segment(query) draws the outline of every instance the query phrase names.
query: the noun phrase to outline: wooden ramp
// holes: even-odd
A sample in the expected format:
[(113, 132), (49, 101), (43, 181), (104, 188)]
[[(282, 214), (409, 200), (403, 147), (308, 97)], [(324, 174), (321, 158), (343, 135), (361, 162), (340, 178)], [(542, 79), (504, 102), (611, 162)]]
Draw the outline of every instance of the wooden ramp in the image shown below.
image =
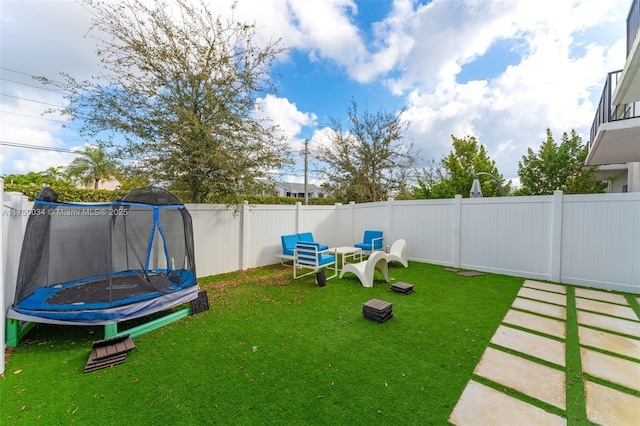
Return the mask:
[(129, 335), (124, 335), (108, 339), (94, 342), (92, 351), (90, 355), (84, 370), (85, 373), (97, 370), (119, 364), (124, 363), (129, 351), (135, 348), (133, 341)]

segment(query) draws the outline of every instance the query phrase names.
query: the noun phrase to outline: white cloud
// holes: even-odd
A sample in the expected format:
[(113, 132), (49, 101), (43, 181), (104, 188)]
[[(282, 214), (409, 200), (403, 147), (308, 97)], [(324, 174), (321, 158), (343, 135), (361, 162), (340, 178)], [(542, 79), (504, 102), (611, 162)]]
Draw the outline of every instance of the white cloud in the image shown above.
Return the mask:
[(315, 126), (317, 118), (315, 114), (299, 111), (295, 103), (291, 103), (288, 99), (283, 98), (279, 98), (273, 95), (267, 95), (266, 97), (257, 99), (256, 110), (255, 115), (261, 118), (269, 118), (273, 124), (278, 125), (284, 136), (291, 142), (296, 142), (303, 128)]
[[(34, 149), (5, 146), (0, 147), (0, 174), (28, 173), (30, 171), (43, 171), (52, 166), (66, 165), (74, 158), (74, 154), (70, 154), (47, 150), (47, 148), (66, 148), (65, 144), (60, 138), (53, 135), (60, 133), (61, 122), (59, 116), (55, 115), (42, 116), (42, 112), (47, 107), (40, 102), (52, 104), (59, 104), (61, 96), (49, 93), (45, 94), (35, 93), (33, 89), (22, 89), (18, 87), (12, 91), (10, 102), (3, 102), (0, 117), (2, 132), (1, 141), (32, 146), (38, 149)], [(61, 133), (74, 134), (70, 129)], [(31, 99), (38, 99), (38, 102), (32, 102)]]
[[(451, 8), (451, 2), (435, 1), (415, 11), (415, 19), (420, 21), (413, 34), (416, 40), (426, 40), (412, 49), (410, 67), (398, 78), (388, 83), (396, 93), (406, 93), (407, 110), (405, 118), (411, 120), (414, 139), (423, 145), (425, 158), (439, 158), (450, 151), (450, 134), (461, 137), (471, 134), (488, 147), (489, 154), (498, 164), (499, 170), (508, 178), (516, 178), (517, 164), (529, 146), (536, 150), (544, 136), (544, 129), (549, 126), (559, 139), (561, 132), (575, 129), (584, 133), (590, 127), (595, 105), (591, 101), (591, 92), (601, 90), (604, 77), (614, 61), (621, 67), (625, 61), (622, 40), (611, 47), (598, 44), (598, 40), (582, 41), (581, 49), (576, 49), (575, 40), (580, 38), (586, 30), (616, 12), (615, 8), (628, 1), (619, 1), (616, 5), (605, 2), (582, 2), (554, 1), (554, 14), (534, 1), (506, 2), (506, 8), (495, 7), (496, 2), (457, 2)], [(455, 80), (461, 66), (484, 54), (491, 44), (506, 37), (517, 38), (522, 46), (522, 60), (492, 79), (461, 84)]]

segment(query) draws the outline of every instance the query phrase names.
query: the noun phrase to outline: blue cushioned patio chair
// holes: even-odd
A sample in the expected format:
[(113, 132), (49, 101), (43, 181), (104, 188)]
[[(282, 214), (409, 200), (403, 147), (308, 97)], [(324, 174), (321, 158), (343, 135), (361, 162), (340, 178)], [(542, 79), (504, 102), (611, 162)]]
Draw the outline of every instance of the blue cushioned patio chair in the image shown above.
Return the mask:
[(369, 230), (365, 230), (364, 233), (363, 242), (353, 245), (358, 248), (362, 249), (363, 252), (370, 253), (374, 251), (383, 249), (383, 231)]
[[(315, 241), (311, 232), (307, 232), (305, 233), (300, 233), (298, 234), (298, 238), (300, 242), (304, 242), (315, 243)], [(321, 251), (327, 250), (329, 247), (325, 245), (317, 243), (319, 244), (318, 249)]]
[[(298, 242), (296, 245), (294, 259), (294, 279), (300, 278), (311, 274), (317, 272), (321, 269), (325, 268), (333, 271), (332, 275), (326, 277), (327, 280), (337, 276), (337, 265), (335, 253), (331, 254), (328, 250), (319, 250), (319, 244), (317, 243)], [(301, 274), (297, 271), (300, 269), (310, 269), (310, 271)]]
[(287, 261), (293, 262), (295, 254), (295, 245), (299, 240), (297, 234), (292, 234), (290, 235), (285, 235), (281, 236), (282, 248), (282, 253), (277, 256), (281, 259), (281, 264), (285, 265)]

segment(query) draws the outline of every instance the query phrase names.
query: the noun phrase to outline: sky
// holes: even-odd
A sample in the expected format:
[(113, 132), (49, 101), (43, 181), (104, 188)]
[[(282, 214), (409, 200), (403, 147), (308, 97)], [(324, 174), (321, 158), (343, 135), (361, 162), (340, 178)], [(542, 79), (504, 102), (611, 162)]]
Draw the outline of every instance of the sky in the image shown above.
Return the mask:
[[(304, 139), (310, 140), (310, 149), (326, 141), (324, 130), (332, 118), (345, 120), (348, 102), (355, 99), (361, 110), (393, 112), (406, 108), (401, 118), (410, 124), (404, 142), (415, 146), (418, 169), (452, 152), (452, 137), (473, 136), (483, 145), (503, 176), (517, 184), (518, 163), (530, 148), (537, 152), (549, 127), (558, 141), (563, 133), (575, 129), (586, 142), (607, 73), (624, 68), (626, 19), (632, 0), (238, 0), (234, 18), (259, 25), (261, 38), (280, 38), (288, 51), (277, 58), (272, 75), (282, 74), (276, 94), (259, 98), (264, 113), (282, 128), (295, 152), (301, 153)], [(63, 94), (41, 86), (32, 76), (44, 76), (56, 80), (62, 71), (80, 79), (99, 74), (95, 40), (89, 30), (92, 15), (74, 0), (0, 0), (0, 175), (43, 171), (50, 167), (67, 165), (76, 155), (67, 151), (80, 150), (95, 141), (83, 139), (72, 124), (55, 114), (42, 115), (49, 108), (64, 105)], [(303, 157), (296, 155), (297, 169), (280, 175), (282, 181), (303, 182)], [(214, 13), (229, 17), (231, 0), (205, 0)], [(310, 182), (321, 183), (320, 177), (311, 172)]]

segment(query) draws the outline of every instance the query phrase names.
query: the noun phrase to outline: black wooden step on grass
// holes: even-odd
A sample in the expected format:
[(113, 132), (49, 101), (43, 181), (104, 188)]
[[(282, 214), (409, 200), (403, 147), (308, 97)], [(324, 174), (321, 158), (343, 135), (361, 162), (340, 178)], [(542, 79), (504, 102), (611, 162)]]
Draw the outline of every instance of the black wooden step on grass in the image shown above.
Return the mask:
[(125, 361), (129, 351), (135, 348), (135, 345), (129, 335), (123, 335), (112, 338), (94, 342), (92, 351), (90, 355), (84, 370), (85, 373), (123, 363)]
[(402, 294), (409, 294), (413, 292), (413, 285), (405, 282), (397, 282), (390, 286), (391, 291)]
[(371, 299), (363, 304), (363, 315), (365, 318), (373, 320), (379, 322), (384, 322), (393, 317), (392, 308), (392, 303), (385, 301), (377, 299)]

